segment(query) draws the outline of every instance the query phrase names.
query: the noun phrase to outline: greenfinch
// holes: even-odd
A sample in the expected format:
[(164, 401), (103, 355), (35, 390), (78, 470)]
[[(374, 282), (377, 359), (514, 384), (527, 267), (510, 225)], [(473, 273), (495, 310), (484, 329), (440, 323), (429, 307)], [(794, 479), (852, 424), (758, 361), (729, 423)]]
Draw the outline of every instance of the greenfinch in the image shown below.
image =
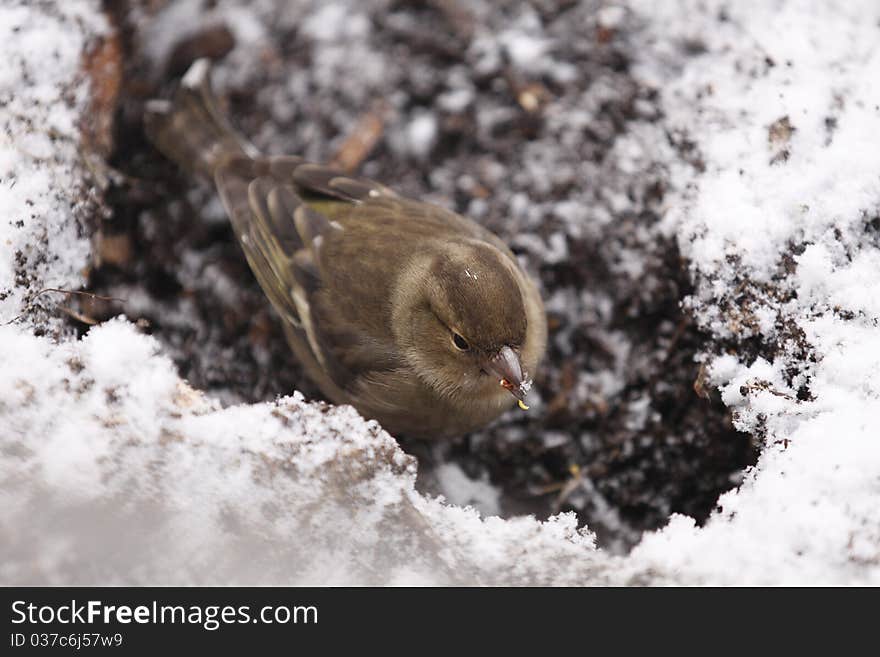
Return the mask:
[(147, 134), (161, 152), (183, 168), (214, 182), (254, 276), (281, 318), (290, 346), (312, 380), (333, 403), (353, 405), (364, 417), (377, 420), (388, 432), (423, 438), (448, 438), (479, 429), (516, 403), (526, 409), (526, 396), (546, 346), (546, 319), (538, 290), (500, 238), (469, 219), (435, 205), (404, 198), (382, 184), (292, 156), (265, 156), (238, 135), (220, 111), (211, 91), (208, 60), (199, 60), (188, 70), (171, 101), (150, 101), (145, 116)]

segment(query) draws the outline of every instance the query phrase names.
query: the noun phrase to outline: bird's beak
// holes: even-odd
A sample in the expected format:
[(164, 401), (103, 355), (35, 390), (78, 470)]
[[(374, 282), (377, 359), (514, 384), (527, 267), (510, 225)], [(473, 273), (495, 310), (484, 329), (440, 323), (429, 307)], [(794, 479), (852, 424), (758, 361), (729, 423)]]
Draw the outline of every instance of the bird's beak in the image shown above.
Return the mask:
[(505, 346), (496, 354), (487, 360), (483, 366), (485, 371), (499, 380), (499, 384), (510, 392), (517, 400), (520, 408), (527, 411), (528, 407), (524, 402), (525, 397), (531, 386), (531, 380), (524, 376), (519, 358), (510, 347)]

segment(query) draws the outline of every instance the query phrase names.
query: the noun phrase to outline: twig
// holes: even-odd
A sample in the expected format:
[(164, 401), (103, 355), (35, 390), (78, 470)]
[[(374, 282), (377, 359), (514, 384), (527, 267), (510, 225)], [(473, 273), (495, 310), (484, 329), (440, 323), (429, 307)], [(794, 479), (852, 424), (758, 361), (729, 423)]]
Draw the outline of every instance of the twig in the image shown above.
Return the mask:
[(685, 314), (677, 325), (663, 358), (663, 363), (667, 363), (674, 354), (679, 342), (690, 322), (690, 315)]
[(87, 325), (92, 326), (97, 324), (98, 320), (85, 315), (66, 306), (58, 306), (59, 309), (70, 317)]
[[(82, 291), (59, 289), (61, 288), (49, 288), (48, 287), (40, 290), (35, 294), (25, 307), (22, 313), (3, 324), (3, 326), (9, 325), (23, 318), (33, 306), (37, 299), (44, 294), (51, 292), (77, 295), (84, 296), (94, 299), (106, 301), (115, 301), (124, 303), (128, 300), (119, 298), (99, 295), (94, 293)], [(83, 321), (80, 317), (76, 317), (71, 309), (67, 308), (62, 308), (66, 313)], [(91, 323), (87, 321), (84, 323)]]
[(582, 486), (585, 474), (577, 464), (572, 464), (568, 467), (572, 477), (565, 482), (553, 504), (553, 513), (558, 513), (562, 506), (571, 495), (575, 491)]
[(354, 171), (360, 166), (382, 137), (384, 130), (385, 116), (389, 109), (387, 103), (381, 101), (369, 112), (360, 118), (354, 129), (346, 138), (332, 161), (332, 165), (347, 171)]

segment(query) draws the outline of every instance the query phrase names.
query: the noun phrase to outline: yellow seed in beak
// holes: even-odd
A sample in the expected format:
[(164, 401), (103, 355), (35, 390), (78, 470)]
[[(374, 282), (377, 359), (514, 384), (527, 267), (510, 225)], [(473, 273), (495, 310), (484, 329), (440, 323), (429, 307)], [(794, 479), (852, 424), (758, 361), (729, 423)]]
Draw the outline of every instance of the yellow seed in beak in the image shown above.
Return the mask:
[(529, 406), (525, 404), (522, 400), (517, 400), (518, 402), (518, 406), (524, 411), (528, 410)]

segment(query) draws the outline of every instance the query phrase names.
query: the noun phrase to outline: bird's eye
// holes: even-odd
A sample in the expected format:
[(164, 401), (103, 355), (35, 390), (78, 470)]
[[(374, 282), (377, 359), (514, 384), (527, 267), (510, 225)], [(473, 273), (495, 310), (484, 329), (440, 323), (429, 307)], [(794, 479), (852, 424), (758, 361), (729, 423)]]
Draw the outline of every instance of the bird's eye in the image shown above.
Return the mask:
[(454, 345), (458, 350), (463, 351), (467, 351), (470, 347), (469, 343), (459, 334), (453, 332), (452, 338)]

